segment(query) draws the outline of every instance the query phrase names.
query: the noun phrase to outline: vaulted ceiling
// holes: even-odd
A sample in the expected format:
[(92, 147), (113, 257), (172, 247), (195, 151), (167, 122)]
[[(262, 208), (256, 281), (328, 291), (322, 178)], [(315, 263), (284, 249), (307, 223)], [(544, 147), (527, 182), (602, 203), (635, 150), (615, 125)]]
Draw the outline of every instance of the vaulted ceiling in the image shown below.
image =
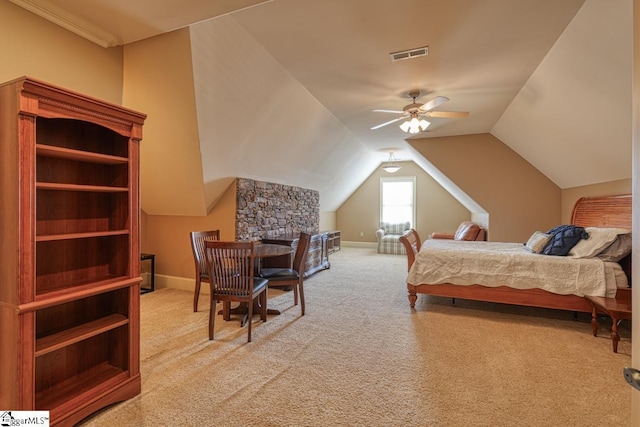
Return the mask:
[[(180, 28), (189, 27), (203, 183), (232, 175), (230, 164), (245, 165), (241, 175), (320, 190), (322, 210), (334, 211), (387, 156), (390, 148), (402, 159), (412, 159), (416, 154), (405, 140), (410, 137), (393, 124), (372, 131), (371, 127), (397, 117), (392, 114), (371, 112), (375, 109), (401, 110), (409, 102), (408, 91), (420, 90), (419, 103), (440, 95), (451, 99), (436, 110), (469, 111), (466, 119), (432, 118), (428, 131), (415, 135), (411, 139), (489, 132), (513, 149), (563, 189), (631, 177), (632, 0), (408, 0), (396, 3), (386, 0), (233, 0), (212, 2), (204, 0), (141, 1), (117, 0), (10, 0), (55, 21), (104, 46), (132, 43)], [(428, 45), (429, 55), (392, 63), (389, 53)], [(206, 206), (219, 195), (216, 191), (205, 192)], [(168, 206), (161, 213), (172, 213)]]

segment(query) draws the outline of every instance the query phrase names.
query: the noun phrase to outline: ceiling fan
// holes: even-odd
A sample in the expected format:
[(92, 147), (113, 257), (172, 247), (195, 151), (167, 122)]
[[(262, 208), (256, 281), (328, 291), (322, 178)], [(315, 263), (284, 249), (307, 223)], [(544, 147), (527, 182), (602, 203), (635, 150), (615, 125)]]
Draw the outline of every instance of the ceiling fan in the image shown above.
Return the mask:
[(375, 112), (401, 114), (401, 116), (392, 120), (382, 123), (371, 128), (371, 130), (375, 130), (387, 125), (394, 123), (401, 120), (406, 120), (399, 126), (403, 131), (414, 134), (426, 130), (430, 123), (425, 118), (431, 117), (442, 118), (466, 118), (470, 114), (467, 112), (438, 111), (431, 111), (449, 100), (449, 98), (442, 96), (437, 96), (425, 103), (417, 103), (416, 100), (420, 95), (420, 91), (413, 91), (409, 93), (409, 97), (412, 98), (412, 103), (405, 106), (402, 111), (396, 110), (382, 110), (384, 109), (372, 110)]

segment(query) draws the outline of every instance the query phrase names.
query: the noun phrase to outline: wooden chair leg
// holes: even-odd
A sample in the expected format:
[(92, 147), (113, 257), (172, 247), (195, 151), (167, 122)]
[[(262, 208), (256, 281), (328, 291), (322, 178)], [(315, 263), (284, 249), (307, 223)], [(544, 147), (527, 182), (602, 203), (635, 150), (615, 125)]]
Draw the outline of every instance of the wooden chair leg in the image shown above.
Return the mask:
[(301, 315), (304, 316), (305, 314), (305, 301), (303, 284), (302, 280), (299, 284), (300, 306), (301, 304)]
[(200, 276), (196, 277), (195, 285), (194, 298), (193, 307), (193, 311), (196, 312), (198, 311), (198, 303), (201, 285), (201, 281)]
[(294, 305), (298, 305), (298, 299), (299, 293), (297, 284), (294, 284), (293, 287), (294, 301)]
[(266, 288), (262, 293), (261, 297), (260, 298), (262, 299), (261, 306), (261, 318), (265, 323), (267, 320), (267, 300), (268, 294)]
[(254, 301), (252, 300), (248, 302), (248, 317), (247, 321), (248, 325), (248, 342), (251, 342), (252, 322), (253, 310)]
[(214, 338), (214, 330), (215, 322), (216, 310), (216, 306), (215, 301), (213, 297), (213, 293), (211, 293), (210, 300), (209, 324), (209, 340), (213, 340)]

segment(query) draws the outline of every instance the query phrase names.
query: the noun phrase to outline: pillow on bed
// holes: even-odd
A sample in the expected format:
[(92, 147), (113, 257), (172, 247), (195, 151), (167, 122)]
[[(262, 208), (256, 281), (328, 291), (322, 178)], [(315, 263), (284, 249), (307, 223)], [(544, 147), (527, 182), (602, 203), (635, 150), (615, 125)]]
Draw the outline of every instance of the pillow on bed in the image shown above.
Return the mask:
[(568, 255), (575, 258), (586, 258), (593, 257), (599, 254), (608, 247), (621, 235), (629, 234), (631, 230), (616, 228), (586, 227), (585, 230), (589, 235), (588, 239), (583, 239), (578, 241), (573, 248), (570, 249)]
[(553, 228), (546, 233), (552, 236), (550, 241), (544, 249), (542, 253), (546, 255), (566, 256), (573, 247), (582, 239), (590, 237), (583, 227), (580, 227), (572, 225), (561, 225)]
[(596, 256), (604, 261), (615, 262), (619, 262), (632, 251), (632, 238), (630, 233), (628, 234), (624, 234), (618, 235), (615, 241)]
[(539, 231), (533, 232), (533, 234), (525, 244), (526, 249), (533, 253), (540, 254), (544, 249), (551, 239), (551, 235), (543, 233)]

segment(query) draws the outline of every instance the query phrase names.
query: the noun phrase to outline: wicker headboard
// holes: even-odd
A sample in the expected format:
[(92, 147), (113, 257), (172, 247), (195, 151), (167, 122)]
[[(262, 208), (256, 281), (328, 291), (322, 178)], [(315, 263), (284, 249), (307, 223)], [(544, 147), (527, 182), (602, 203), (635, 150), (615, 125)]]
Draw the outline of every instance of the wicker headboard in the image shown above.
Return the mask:
[[(592, 197), (583, 197), (576, 201), (572, 215), (571, 223), (578, 226), (587, 227), (607, 227), (632, 229), (632, 194), (623, 194), (623, 195)], [(631, 283), (631, 255), (627, 255), (620, 263)]]

